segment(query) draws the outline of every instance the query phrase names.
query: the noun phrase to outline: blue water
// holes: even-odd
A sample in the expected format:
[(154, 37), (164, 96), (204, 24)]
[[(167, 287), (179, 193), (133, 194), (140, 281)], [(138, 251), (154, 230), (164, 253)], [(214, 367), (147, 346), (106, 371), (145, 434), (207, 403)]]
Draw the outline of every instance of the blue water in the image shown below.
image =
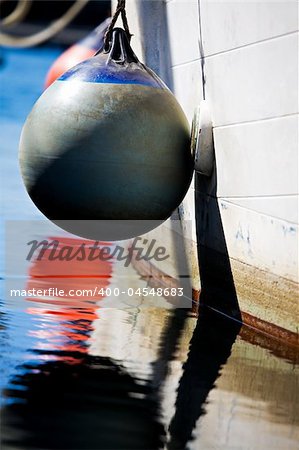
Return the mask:
[(0, 68), (0, 106), (1, 150), (1, 214), (2, 218), (34, 218), (42, 216), (31, 202), (24, 188), (19, 174), (18, 159), (18, 145), (22, 127), (28, 114), (36, 101), (43, 91), (43, 86), (46, 74), (51, 64), (61, 52), (61, 49), (54, 47), (52, 48), (46, 48), (22, 50), (3, 50), (3, 56), (4, 60), (3, 64)]
[[(23, 185), (19, 170), (18, 159), (18, 145), (23, 124), (31, 109), (43, 90), (43, 85), (46, 74), (51, 64), (61, 52), (60, 47), (20, 50), (3, 50), (3, 62), (0, 68), (0, 128), (1, 132), (0, 151), (1, 156), (0, 175), (1, 208), (0, 229), (1, 244), (0, 249), (0, 274), (1, 298), (3, 298), (5, 262), (4, 252), (9, 250), (8, 245), (5, 241), (5, 223), (9, 220), (27, 220), (40, 219), (42, 215), (29, 198)], [(9, 380), (28, 349), (32, 347), (33, 339), (26, 330), (33, 328), (33, 322), (26, 312), (21, 308), (15, 308), (11, 314), (5, 314), (5, 328), (0, 344), (1, 363), (2, 369), (0, 381), (0, 389), (7, 385)]]
[[(101, 301), (83, 301), (65, 302), (57, 298), (45, 298), (35, 301), (21, 297), (10, 297), (5, 294), (5, 255), (9, 254), (13, 243), (5, 242), (4, 225), (9, 219), (30, 221), (43, 217), (27, 196), (20, 177), (17, 154), (19, 138), (23, 122), (42, 90), (46, 73), (51, 63), (61, 51), (55, 47), (28, 50), (4, 50), (4, 65), (0, 66), (1, 190), (1, 299), (0, 306), (1, 410), (1, 449), (112, 449), (116, 450), (149, 449), (226, 449), (230, 450), (267, 449), (298, 449), (299, 428), (298, 351), (283, 343), (236, 324), (208, 309), (200, 309), (199, 314), (184, 310), (168, 310), (161, 307), (144, 307), (144, 298), (123, 298), (124, 307), (104, 308)], [(107, 283), (117, 286), (121, 278), (123, 284), (145, 287), (146, 283), (137, 273), (114, 266), (111, 273), (107, 269)], [(28, 271), (21, 280), (24, 285), (38, 282)], [(12, 258), (18, 263), (18, 254), (11, 254)]]

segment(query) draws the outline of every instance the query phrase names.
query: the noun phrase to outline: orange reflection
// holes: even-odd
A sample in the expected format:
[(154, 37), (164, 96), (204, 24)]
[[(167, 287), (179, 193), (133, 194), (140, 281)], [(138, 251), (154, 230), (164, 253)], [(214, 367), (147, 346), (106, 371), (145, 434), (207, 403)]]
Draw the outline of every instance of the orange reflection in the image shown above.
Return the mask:
[[(32, 262), (29, 269), (26, 290), (40, 290), (48, 294), (35, 297), (28, 297), (27, 301), (36, 303), (38, 307), (29, 307), (27, 312), (37, 317), (39, 321), (38, 330), (30, 332), (38, 339), (38, 345), (44, 349), (85, 353), (89, 350), (87, 345), (92, 327), (92, 322), (98, 318), (97, 310), (99, 307), (98, 303), (104, 296), (103, 290), (109, 286), (112, 273), (113, 261), (103, 261), (99, 259), (90, 260), (86, 258), (82, 260), (74, 258), (65, 259), (51, 258), (52, 248), (47, 248), (42, 255), (38, 254)], [(69, 248), (75, 253), (83, 244), (87, 247), (94, 245), (94, 241), (65, 237), (49, 237), (47, 242), (57, 241), (56, 255), (63, 249)], [(104, 242), (97, 245), (107, 247), (113, 244)], [(74, 362), (71, 358), (64, 356), (70, 362)], [(81, 295), (76, 295), (76, 291), (80, 291)]]

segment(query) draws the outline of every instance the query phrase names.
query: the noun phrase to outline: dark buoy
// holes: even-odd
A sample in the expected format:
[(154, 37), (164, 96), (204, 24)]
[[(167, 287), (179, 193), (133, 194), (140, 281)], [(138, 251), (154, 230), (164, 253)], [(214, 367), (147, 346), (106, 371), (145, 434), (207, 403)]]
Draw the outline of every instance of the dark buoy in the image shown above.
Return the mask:
[(93, 57), (69, 70), (50, 86), (37, 101), (24, 126), (20, 142), (20, 166), (26, 188), (32, 200), (44, 215), (65, 230), (88, 239), (113, 240), (126, 239), (147, 232), (166, 220), (182, 201), (190, 185), (193, 169), (193, 160), (191, 155), (189, 125), (181, 108), (173, 95), (157, 75), (139, 61), (131, 48), (125, 31), (117, 27), (112, 32), (108, 47)]
[(66, 50), (54, 61), (47, 74), (45, 84), (45, 88), (47, 88), (59, 77), (68, 70), (81, 62), (93, 56), (95, 52), (102, 49), (104, 45), (104, 39), (107, 28), (112, 19), (108, 18), (87, 36)]

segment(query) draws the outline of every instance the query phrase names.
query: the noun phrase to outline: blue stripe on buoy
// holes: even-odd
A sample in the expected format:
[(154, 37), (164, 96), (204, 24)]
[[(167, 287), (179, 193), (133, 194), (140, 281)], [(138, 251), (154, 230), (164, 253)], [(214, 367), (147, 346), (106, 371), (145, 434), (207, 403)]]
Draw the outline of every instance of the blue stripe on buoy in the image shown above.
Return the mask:
[(100, 64), (95, 61), (92, 65), (90, 59), (83, 62), (69, 70), (57, 79), (61, 81), (69, 81), (73, 80), (85, 82), (102, 83), (125, 84), (134, 84), (160, 88), (166, 88), (166, 86), (159, 80), (145, 70), (143, 65), (139, 70), (138, 64), (134, 64), (134, 70), (125, 68), (120, 65), (116, 65), (109, 64), (109, 66)]

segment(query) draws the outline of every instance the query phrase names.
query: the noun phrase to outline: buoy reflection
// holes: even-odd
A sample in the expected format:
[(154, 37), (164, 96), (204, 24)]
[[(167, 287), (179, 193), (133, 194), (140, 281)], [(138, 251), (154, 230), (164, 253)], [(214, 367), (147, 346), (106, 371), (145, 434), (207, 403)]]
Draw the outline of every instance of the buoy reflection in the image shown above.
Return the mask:
[[(70, 363), (79, 363), (80, 359), (72, 357), (72, 352), (86, 353), (88, 349), (88, 341), (93, 328), (92, 324), (98, 317), (97, 310), (99, 306), (98, 302), (105, 296), (98, 293), (102, 287), (104, 291), (109, 286), (112, 272), (112, 261), (70, 259), (72, 260), (50, 258), (53, 248), (49, 247), (43, 251), (42, 257), (38, 253), (30, 265), (26, 287), (27, 292), (49, 291), (47, 295), (36, 298), (28, 297), (26, 301), (33, 302), (33, 306), (28, 307), (27, 312), (36, 317), (39, 323), (38, 328), (30, 331), (30, 335), (38, 339), (36, 348), (51, 351), (51, 356), (44, 354), (40, 355), (42, 359), (55, 359), (62, 358)], [(75, 252), (83, 245), (90, 246), (94, 242), (75, 238), (65, 237), (48, 237), (47, 242), (58, 241), (57, 251), (70, 246)], [(81, 296), (70, 295), (77, 292), (82, 292)], [(54, 353), (58, 351), (63, 351), (63, 356)], [(97, 294), (93, 295), (96, 288)], [(104, 245), (109, 246), (109, 242)]]

